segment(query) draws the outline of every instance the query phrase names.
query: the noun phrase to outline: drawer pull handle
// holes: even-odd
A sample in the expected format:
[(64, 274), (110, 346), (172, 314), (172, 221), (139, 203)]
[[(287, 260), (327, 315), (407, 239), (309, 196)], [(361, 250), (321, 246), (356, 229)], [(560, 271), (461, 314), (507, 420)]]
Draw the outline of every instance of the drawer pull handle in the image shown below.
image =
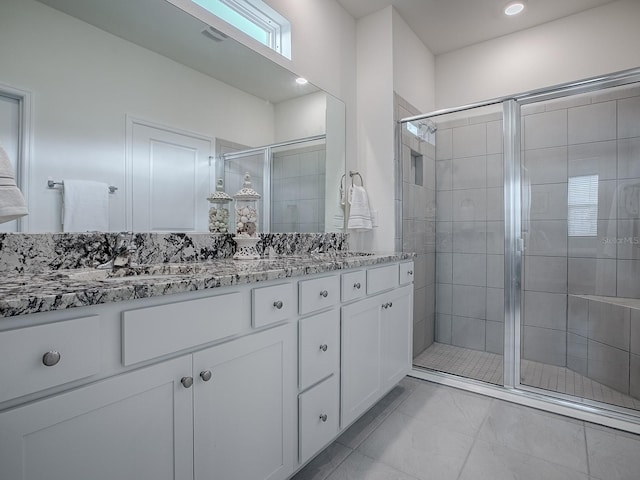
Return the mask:
[(382, 305), (382, 308), (387, 309), (387, 308), (391, 308), (393, 305), (393, 303), (391, 302), (387, 302)]
[(212, 377), (212, 372), (209, 370), (204, 370), (206, 371), (202, 371), (200, 374), (201, 379), (206, 382), (210, 380)]
[(388, 306), (391, 308), (393, 305), (393, 303), (391, 302), (389, 302)]
[(193, 378), (190, 376), (184, 376), (186, 377), (182, 377), (181, 382), (185, 389), (186, 388), (190, 388), (193, 384)]
[(324, 298), (326, 298), (328, 295), (328, 291), (326, 290), (322, 290), (320, 293), (320, 295)]
[(411, 270), (410, 270), (406, 273), (409, 275), (413, 275), (413, 271)]
[(362, 283), (358, 282), (354, 284), (354, 288), (356, 289), (360, 289), (361, 288), (361, 284)]
[(57, 351), (49, 351), (44, 354), (42, 358), (42, 362), (45, 366), (50, 367), (54, 366), (60, 362), (61, 356), (59, 352)]
[(328, 418), (327, 414), (321, 414), (319, 417), (319, 418), (322, 422), (326, 422)]
[(326, 352), (328, 348), (328, 345), (326, 344), (321, 344), (323, 345), (319, 345), (321, 346), (319, 347), (322, 352)]
[(277, 309), (282, 309), (283, 305), (283, 302), (279, 300), (273, 303), (273, 306)]

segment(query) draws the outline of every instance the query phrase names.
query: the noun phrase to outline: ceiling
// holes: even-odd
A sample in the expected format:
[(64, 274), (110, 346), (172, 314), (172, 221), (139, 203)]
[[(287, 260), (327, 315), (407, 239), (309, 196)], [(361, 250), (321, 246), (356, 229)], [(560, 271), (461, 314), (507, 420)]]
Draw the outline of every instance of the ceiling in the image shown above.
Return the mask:
[(80, 19), (112, 34), (167, 57), (246, 92), (275, 104), (287, 100), (318, 91), (311, 83), (301, 86), (295, 83), (296, 75), (249, 48), (210, 27), (205, 23), (167, 2), (155, 0), (39, 0), (40, 2)]
[(526, 10), (518, 16), (508, 17), (502, 13), (509, 0), (337, 0), (356, 20), (393, 4), (399, 14), (433, 54), (437, 55), (538, 25), (609, 3), (615, 0), (525, 0)]

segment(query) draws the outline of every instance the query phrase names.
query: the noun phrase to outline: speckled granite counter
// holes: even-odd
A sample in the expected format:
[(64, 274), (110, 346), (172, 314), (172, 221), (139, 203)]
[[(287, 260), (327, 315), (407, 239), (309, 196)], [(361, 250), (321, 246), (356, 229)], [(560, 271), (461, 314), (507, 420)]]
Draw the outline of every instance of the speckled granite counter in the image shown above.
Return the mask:
[[(198, 262), (175, 264), (159, 264), (163, 267), (152, 275), (94, 278), (83, 272), (96, 272), (92, 269), (72, 270), (55, 270), (38, 273), (5, 273), (0, 281), (0, 316), (6, 317), (114, 302), (159, 296), (227, 286), (287, 278), (403, 260), (413, 259), (413, 254), (401, 253), (364, 255), (350, 252), (327, 253), (289, 256), (279, 258), (248, 261), (236, 261), (229, 259), (218, 259)], [(171, 265), (179, 265), (172, 272)]]

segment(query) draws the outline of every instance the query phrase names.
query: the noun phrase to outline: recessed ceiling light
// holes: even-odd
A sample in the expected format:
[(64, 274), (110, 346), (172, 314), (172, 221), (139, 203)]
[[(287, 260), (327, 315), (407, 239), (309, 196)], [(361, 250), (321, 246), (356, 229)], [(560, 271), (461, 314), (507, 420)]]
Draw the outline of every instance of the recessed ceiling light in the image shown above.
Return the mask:
[(296, 80), (296, 83), (300, 85), (304, 85), (308, 83), (308, 80), (302, 77), (298, 77)]
[(524, 10), (524, 3), (520, 2), (511, 2), (505, 7), (504, 12), (507, 16), (511, 16), (516, 15), (520, 13)]

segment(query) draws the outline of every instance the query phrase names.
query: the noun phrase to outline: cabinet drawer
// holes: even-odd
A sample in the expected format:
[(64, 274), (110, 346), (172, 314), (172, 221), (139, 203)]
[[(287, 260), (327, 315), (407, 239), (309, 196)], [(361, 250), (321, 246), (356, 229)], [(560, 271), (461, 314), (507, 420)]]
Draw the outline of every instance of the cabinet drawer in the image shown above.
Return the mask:
[(403, 262), (405, 263), (400, 263), (399, 268), (400, 275), (399, 276), (399, 285), (406, 285), (412, 283), (414, 279), (414, 262)]
[(241, 293), (235, 292), (227, 294), (128, 311), (123, 312), (122, 328), (123, 332), (123, 365), (129, 365), (213, 341), (238, 333), (249, 326), (248, 321), (239, 307), (244, 300)]
[(342, 274), (341, 279), (341, 298), (343, 302), (345, 302), (357, 299), (362, 298), (366, 295), (366, 272), (364, 269), (359, 271), (351, 272)]
[(299, 314), (305, 314), (338, 304), (340, 292), (340, 280), (338, 275), (333, 275), (299, 282)]
[(367, 294), (373, 294), (399, 286), (398, 285), (399, 276), (398, 271), (398, 264), (394, 264), (373, 268), (367, 269)]
[[(88, 316), (76, 319), (4, 332), (0, 332), (0, 376), (2, 383), (0, 390), (0, 402), (99, 373), (101, 357), (99, 316)], [(54, 365), (46, 366), (45, 362), (54, 363), (56, 358), (60, 358)], [(48, 352), (57, 352), (59, 357), (53, 353), (44, 358)]]
[(299, 463), (304, 463), (336, 436), (338, 432), (339, 393), (337, 375), (333, 375), (325, 381), (299, 396)]
[(299, 351), (300, 355), (299, 368), (299, 387), (303, 390), (333, 373), (339, 370), (339, 310), (331, 310), (299, 321)]
[(252, 327), (258, 328), (284, 320), (291, 317), (295, 314), (295, 296), (293, 284), (289, 283), (252, 289)]

